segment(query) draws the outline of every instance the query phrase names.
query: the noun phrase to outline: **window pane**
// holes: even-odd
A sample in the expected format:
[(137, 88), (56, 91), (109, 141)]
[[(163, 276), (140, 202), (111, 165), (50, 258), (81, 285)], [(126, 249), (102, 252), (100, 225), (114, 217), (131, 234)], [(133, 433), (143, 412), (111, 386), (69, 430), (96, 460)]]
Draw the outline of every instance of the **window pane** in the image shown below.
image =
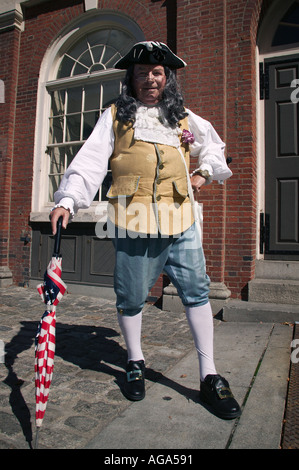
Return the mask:
[(109, 170), (102, 184), (101, 199), (103, 201), (108, 200), (108, 198), (106, 196), (107, 193), (112, 183), (112, 174)]
[(59, 117), (55, 118), (50, 118), (50, 125), (49, 138), (49, 142), (50, 144), (57, 143), (62, 143), (63, 141), (63, 125), (64, 121), (63, 117)]
[(78, 152), (82, 145), (83, 144), (73, 145), (65, 147), (56, 147), (50, 149), (50, 162), (49, 185), (49, 202), (53, 202), (54, 198), (54, 194), (56, 190), (57, 190), (63, 175), (66, 169), (69, 165)]
[(109, 42), (110, 30), (104, 29), (100, 30), (98, 30), (90, 34), (89, 34), (87, 39), (89, 44), (92, 46), (100, 44), (106, 44)]
[[(103, 56), (102, 63), (107, 65), (107, 69), (109, 65), (111, 67), (112, 67), (119, 57), (118, 52), (113, 48), (107, 46), (105, 49), (105, 51)], [(108, 62), (111, 61), (111, 64)]]
[(96, 85), (91, 85), (85, 86), (85, 104), (84, 108), (86, 111), (91, 110), (99, 109), (100, 105), (100, 85), (98, 84), (94, 84)]
[(51, 115), (53, 116), (62, 115), (64, 114), (65, 96), (65, 90), (59, 90), (51, 93), (52, 102), (51, 111)]
[(81, 114), (76, 114), (78, 115), (71, 115), (66, 117), (66, 142), (79, 141), (81, 140)]
[(68, 52), (68, 55), (75, 59), (78, 59), (83, 52), (87, 50), (88, 46), (86, 37), (83, 37), (85, 38), (79, 40)]
[(283, 45), (291, 44), (299, 42), (299, 30), (298, 26), (286, 25), (280, 25), (277, 30), (274, 37), (272, 44), (272, 46)]
[(104, 46), (102, 45), (99, 45), (92, 47), (92, 52), (95, 63), (100, 62), (102, 57)]
[(90, 52), (89, 48), (80, 56), (78, 60), (81, 63), (79, 64), (85, 65), (88, 69), (93, 63), (93, 58)]
[(118, 81), (108, 81), (104, 83), (103, 84), (103, 107), (104, 109), (111, 105), (115, 101), (118, 96), (120, 92), (120, 82)]
[(113, 47), (116, 50), (120, 52), (121, 52), (123, 56), (128, 50), (136, 41), (135, 41), (126, 33), (122, 31), (118, 30), (112, 30), (110, 31), (109, 40), (109, 45)]
[(99, 64), (105, 65), (105, 68), (112, 68), (118, 59), (124, 55), (136, 41), (127, 33), (123, 31), (108, 29), (102, 29), (89, 34), (86, 37), (82, 38), (72, 47), (65, 54), (62, 60), (58, 73), (57, 78), (72, 76), (89, 73), (101, 70)]
[(64, 147), (60, 148), (55, 148), (51, 149), (50, 160), (50, 174), (63, 174), (65, 170), (65, 151)]
[(91, 73), (99, 71), (105, 70), (105, 66), (99, 63), (96, 63), (92, 65), (89, 71)]
[(74, 88), (71, 88), (67, 90), (68, 99), (67, 100), (67, 114), (76, 113), (81, 112), (82, 104), (82, 87), (78, 87)]
[(83, 134), (83, 140), (86, 140), (90, 135), (94, 128), (97, 121), (99, 117), (99, 111), (95, 111), (95, 112), (84, 113), (84, 117)]
[(89, 68), (78, 63), (77, 63), (74, 68), (73, 72), (73, 76), (79, 75), (82, 74), (88, 73), (89, 69)]
[(66, 155), (66, 169), (70, 164), (71, 162), (78, 152), (82, 146), (82, 144), (78, 145), (73, 145), (66, 147), (65, 151)]
[(294, 24), (299, 25), (299, 5), (294, 3), (285, 15), (282, 21)]
[(61, 181), (62, 177), (62, 175), (50, 175), (49, 180), (49, 202), (55, 201), (54, 200), (54, 193), (57, 191)]
[(73, 59), (68, 57), (69, 56), (65, 56), (62, 61), (60, 65), (59, 70), (57, 76), (57, 78), (62, 78), (67, 77), (72, 75), (72, 69), (75, 63)]
[(299, 42), (299, 6), (297, 2), (294, 3), (281, 20), (274, 37), (272, 42), (272, 46), (284, 45), (291, 44)]

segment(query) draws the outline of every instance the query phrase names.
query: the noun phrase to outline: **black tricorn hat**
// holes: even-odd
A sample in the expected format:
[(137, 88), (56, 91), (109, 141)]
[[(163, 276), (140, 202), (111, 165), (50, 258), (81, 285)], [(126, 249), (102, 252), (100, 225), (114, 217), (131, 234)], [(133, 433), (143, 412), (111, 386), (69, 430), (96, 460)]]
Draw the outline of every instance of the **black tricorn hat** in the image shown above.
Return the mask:
[(130, 65), (135, 64), (165, 65), (172, 69), (176, 69), (184, 67), (187, 65), (184, 61), (177, 56), (170, 50), (168, 46), (163, 43), (152, 41), (148, 41), (146, 42), (140, 42), (135, 44), (128, 53), (117, 62), (114, 67), (118, 69), (127, 69)]

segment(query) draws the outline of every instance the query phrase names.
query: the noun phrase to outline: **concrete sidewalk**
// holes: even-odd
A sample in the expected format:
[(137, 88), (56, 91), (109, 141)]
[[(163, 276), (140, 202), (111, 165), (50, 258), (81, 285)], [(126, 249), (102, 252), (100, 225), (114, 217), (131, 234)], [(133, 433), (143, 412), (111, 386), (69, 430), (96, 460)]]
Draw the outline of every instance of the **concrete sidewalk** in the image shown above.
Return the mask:
[(232, 421), (223, 421), (213, 415), (200, 404), (198, 396), (198, 383), (197, 356), (193, 350), (171, 368), (156, 384), (149, 388), (145, 400), (133, 404), (116, 418), (88, 444), (86, 448), (116, 449), (278, 449), (280, 444), (290, 358), (291, 328), (283, 325), (242, 323), (217, 323), (215, 330), (215, 356), (219, 371), (228, 379), (236, 398), (243, 408), (242, 417)]
[[(146, 398), (140, 402), (128, 402), (122, 394), (126, 353), (118, 325), (113, 301), (67, 294), (60, 303), (57, 312), (57, 339), (54, 374), (45, 416), (39, 439), (39, 448), (44, 449), (275, 449), (280, 448), (288, 385), (293, 324), (242, 322), (223, 322), (215, 319), (215, 360), (218, 371), (229, 380), (233, 393), (244, 410), (241, 417), (231, 421), (224, 421), (216, 417), (198, 401), (199, 380), (198, 363), (185, 315), (162, 311), (148, 304), (145, 309), (143, 325), (143, 348), (146, 359)], [(23, 449), (33, 447), (35, 434), (34, 361), (34, 337), (44, 306), (35, 290), (13, 287), (0, 290), (0, 339), (5, 347), (5, 361), (0, 366), (0, 449)]]

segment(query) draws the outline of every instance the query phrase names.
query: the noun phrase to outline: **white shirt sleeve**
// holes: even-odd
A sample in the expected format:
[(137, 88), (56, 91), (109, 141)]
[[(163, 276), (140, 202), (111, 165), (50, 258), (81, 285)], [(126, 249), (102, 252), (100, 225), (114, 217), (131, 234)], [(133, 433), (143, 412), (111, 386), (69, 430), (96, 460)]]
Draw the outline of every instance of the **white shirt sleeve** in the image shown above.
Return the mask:
[(198, 169), (207, 170), (211, 176), (211, 180), (219, 180), (219, 183), (233, 175), (229, 167), (228, 169), (224, 152), (225, 148), (225, 144), (221, 139), (211, 124), (188, 109), (186, 109), (188, 116), (189, 130), (193, 133), (195, 140), (194, 144), (190, 144), (190, 155), (198, 157)]
[(80, 209), (88, 208), (93, 200), (107, 173), (109, 159), (113, 152), (114, 146), (114, 137), (111, 108), (108, 108), (99, 119), (92, 133), (77, 154), (65, 172), (58, 190), (54, 194), (55, 207), (62, 206), (69, 210), (72, 214)]

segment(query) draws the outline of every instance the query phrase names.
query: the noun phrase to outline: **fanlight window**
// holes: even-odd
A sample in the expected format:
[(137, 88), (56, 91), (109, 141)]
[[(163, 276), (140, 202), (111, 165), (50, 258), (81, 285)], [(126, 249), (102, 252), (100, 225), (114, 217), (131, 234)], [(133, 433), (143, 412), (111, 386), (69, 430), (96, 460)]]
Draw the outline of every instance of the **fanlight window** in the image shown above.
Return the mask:
[(286, 45), (291, 44), (299, 44), (299, 2), (294, 2), (294, 3), (283, 17), (280, 22), (276, 31), (273, 39), (272, 46)]

